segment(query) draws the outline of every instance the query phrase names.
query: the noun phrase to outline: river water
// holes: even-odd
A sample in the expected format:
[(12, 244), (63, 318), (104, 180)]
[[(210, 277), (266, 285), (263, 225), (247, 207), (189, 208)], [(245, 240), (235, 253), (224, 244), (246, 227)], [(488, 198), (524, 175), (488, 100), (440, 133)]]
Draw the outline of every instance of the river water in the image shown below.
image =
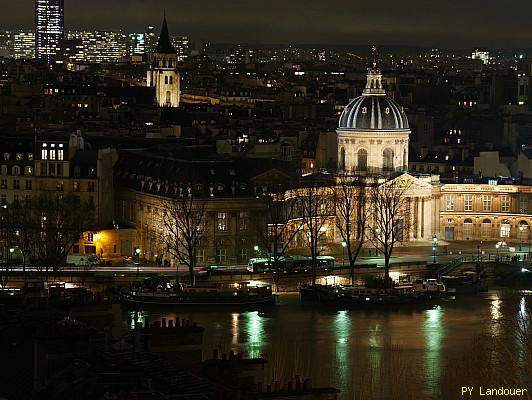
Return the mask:
[(475, 362), (485, 362), (484, 354), (490, 346), (482, 347), (483, 343), (499, 337), (510, 352), (515, 352), (516, 359), (510, 363), (511, 375), (525, 384), (530, 384), (530, 360), (520, 358), (525, 353), (519, 340), (514, 337), (515, 330), (511, 322), (517, 320), (529, 324), (532, 293), (522, 292), (508, 296), (500, 292), (491, 292), (480, 295), (442, 301), (437, 305), (426, 307), (367, 310), (341, 310), (325, 309), (313, 304), (302, 304), (297, 294), (282, 294), (278, 305), (258, 311), (233, 311), (224, 309), (152, 310), (128, 310), (124, 317), (124, 324), (132, 325), (135, 321), (184, 318), (194, 321), (205, 328), (203, 351), (205, 358), (209, 358), (213, 350), (243, 352), (246, 357), (262, 357), (268, 360), (264, 380), (266, 385), (280, 379), (281, 384), (298, 374), (302, 378), (310, 378), (313, 386), (332, 386), (341, 389), (340, 399), (431, 399), (460, 398), (460, 388), (475, 381), (487, 386), (493, 383), (487, 375), (473, 376), (472, 372), (482, 369)]

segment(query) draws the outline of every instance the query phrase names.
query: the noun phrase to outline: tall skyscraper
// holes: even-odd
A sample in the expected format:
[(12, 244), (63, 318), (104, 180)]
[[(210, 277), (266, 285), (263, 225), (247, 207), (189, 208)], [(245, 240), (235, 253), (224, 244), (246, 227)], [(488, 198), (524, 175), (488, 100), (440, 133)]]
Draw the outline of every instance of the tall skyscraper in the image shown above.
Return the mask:
[(145, 37), (145, 52), (148, 56), (148, 60), (151, 60), (151, 56), (157, 44), (157, 36), (154, 27), (150, 25), (146, 28)]
[(35, 41), (36, 59), (45, 60), (48, 64), (52, 63), (59, 43), (64, 38), (64, 0), (36, 0), (35, 10), (36, 14), (35, 25)]

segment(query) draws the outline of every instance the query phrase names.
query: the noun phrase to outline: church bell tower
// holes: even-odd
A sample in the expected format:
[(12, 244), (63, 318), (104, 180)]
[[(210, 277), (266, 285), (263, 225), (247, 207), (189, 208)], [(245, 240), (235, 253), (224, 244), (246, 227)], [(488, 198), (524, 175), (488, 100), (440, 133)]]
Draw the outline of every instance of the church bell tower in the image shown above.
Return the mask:
[(178, 107), (180, 100), (180, 75), (177, 66), (177, 53), (171, 42), (167, 25), (166, 17), (164, 17), (160, 35), (157, 45), (153, 54), (150, 66), (147, 72), (147, 86), (155, 88), (156, 101), (160, 107)]

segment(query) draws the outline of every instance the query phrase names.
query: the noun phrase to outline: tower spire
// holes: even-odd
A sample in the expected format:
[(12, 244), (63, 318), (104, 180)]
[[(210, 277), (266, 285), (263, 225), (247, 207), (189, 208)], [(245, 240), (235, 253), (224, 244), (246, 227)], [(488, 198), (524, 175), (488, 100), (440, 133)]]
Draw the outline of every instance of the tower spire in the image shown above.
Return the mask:
[(175, 54), (176, 52), (175, 48), (172, 46), (168, 29), (165, 10), (164, 12), (163, 21), (159, 38), (155, 51), (155, 53), (166, 54)]
[(363, 91), (363, 95), (370, 96), (385, 96), (386, 94), (382, 84), (382, 74), (380, 70), (377, 65), (377, 48), (373, 44), (372, 49), (373, 60), (372, 67), (368, 68), (366, 87)]

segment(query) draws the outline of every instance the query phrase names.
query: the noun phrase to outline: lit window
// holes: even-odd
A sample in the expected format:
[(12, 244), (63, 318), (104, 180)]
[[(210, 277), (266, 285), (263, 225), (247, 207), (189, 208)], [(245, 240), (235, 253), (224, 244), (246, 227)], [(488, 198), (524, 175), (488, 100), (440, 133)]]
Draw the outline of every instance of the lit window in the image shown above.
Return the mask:
[(54, 150), (50, 150), (49, 154), (50, 158), (50, 160), (55, 160), (56, 158), (56, 151)]
[(42, 160), (47, 160), (48, 158), (48, 151), (46, 149), (42, 149), (41, 156)]
[(509, 212), (510, 210), (510, 196), (508, 195), (502, 195), (501, 198), (501, 211), (504, 212)]
[(223, 212), (219, 212), (217, 215), (217, 229), (220, 231), (227, 231), (227, 213)]
[(60, 149), (59, 151), (58, 149), (58, 160), (63, 161), (64, 159), (64, 150)]
[(471, 194), (467, 194), (465, 195), (464, 196), (464, 211), (472, 211), (473, 209), (473, 197)]
[(492, 198), (491, 195), (483, 195), (483, 211), (491, 211)]
[(452, 195), (447, 195), (445, 199), (445, 209), (448, 211), (454, 211), (454, 196)]
[(216, 254), (217, 262), (221, 264), (225, 263), (227, 258), (227, 253), (226, 249), (217, 248)]
[(249, 220), (249, 214), (250, 213), (241, 211), (239, 214), (239, 229), (240, 231), (244, 231), (248, 230)]

